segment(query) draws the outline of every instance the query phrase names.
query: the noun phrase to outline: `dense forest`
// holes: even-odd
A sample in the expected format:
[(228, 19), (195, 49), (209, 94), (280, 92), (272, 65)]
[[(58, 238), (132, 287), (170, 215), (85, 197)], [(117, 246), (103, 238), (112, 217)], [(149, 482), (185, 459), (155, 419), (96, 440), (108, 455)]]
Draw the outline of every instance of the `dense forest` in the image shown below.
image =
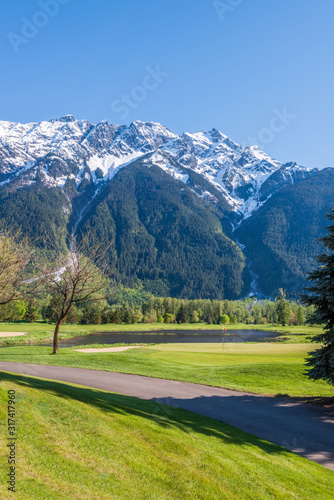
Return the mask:
[(57, 188), (43, 189), (42, 190), (38, 184), (31, 187), (13, 191), (8, 191), (0, 187), (0, 219), (2, 226), (10, 228), (16, 231), (21, 231), (26, 236), (37, 246), (44, 246), (45, 240), (50, 234), (53, 231), (62, 236), (64, 242), (66, 238), (66, 228), (68, 221), (68, 216), (71, 211), (71, 204), (62, 189)]
[(322, 250), (322, 246), (319, 240), (326, 232), (327, 219), (325, 215), (334, 203), (334, 169), (325, 169), (309, 177), (274, 194), (251, 218), (245, 220), (235, 232), (235, 236), (246, 246), (249, 259), (251, 260), (253, 271), (259, 275), (258, 289), (270, 297), (274, 297), (280, 287), (286, 289), (289, 298), (298, 298), (302, 290), (307, 284), (306, 279), (309, 272), (317, 266), (316, 257)]
[(116, 279), (131, 287), (140, 280), (148, 291), (156, 295), (184, 298), (238, 298), (244, 290), (247, 279), (244, 256), (238, 245), (225, 235), (219, 215), (217, 210), (211, 208), (210, 203), (202, 199), (180, 181), (176, 181), (157, 167), (148, 168), (141, 165), (134, 165), (119, 172), (114, 180), (96, 201), (94, 208), (86, 215), (80, 227), (83, 232), (91, 231), (96, 240), (113, 240), (114, 244), (110, 252), (110, 258), (115, 268)]
[[(310, 306), (306, 307), (297, 302), (287, 300), (284, 295), (279, 294), (275, 301), (250, 298), (235, 301), (202, 299), (190, 300), (167, 297), (163, 298), (151, 295), (141, 286), (131, 289), (119, 285), (116, 290), (110, 290), (108, 300), (93, 303), (91, 302), (83, 303), (78, 307), (73, 307), (67, 319), (67, 323), (95, 324), (108, 323), (120, 324), (149, 323), (157, 322), (170, 324), (177, 323), (193, 323), (222, 324), (226, 325), (238, 323), (249, 324), (267, 324), (302, 325), (311, 318), (314, 312), (314, 308)], [(54, 324), (59, 313), (60, 303), (58, 298), (47, 295), (41, 300), (30, 299), (26, 301), (17, 301), (5, 306), (0, 306), (0, 321), (25, 321), (32, 322), (40, 319)]]
[[(82, 180), (87, 182), (76, 190), (74, 181), (67, 181), (64, 187), (44, 187), (42, 180), (15, 190), (0, 187), (0, 219), (5, 226), (22, 231), (38, 248), (47, 245), (51, 232), (65, 245), (74, 226), (78, 235), (90, 233), (93, 244), (100, 242), (110, 243), (108, 254), (110, 276), (119, 284), (129, 287), (141, 286), (149, 293), (155, 296), (188, 299), (234, 300), (247, 296), (250, 290), (249, 266), (258, 276), (257, 292), (272, 298), (278, 294), (279, 288), (285, 289), (288, 297), (297, 300), (306, 283), (307, 273), (316, 266), (315, 256), (322, 250), (318, 240), (325, 232), (326, 221), (325, 214), (333, 204), (334, 169), (325, 169), (278, 191), (253, 215), (247, 219), (232, 233), (232, 227), (236, 220), (221, 192), (211, 186), (211, 195), (208, 197), (208, 182), (193, 171), (184, 168), (184, 173), (190, 177), (187, 185), (153, 165), (148, 166), (139, 160), (128, 167), (119, 171), (112, 180), (97, 191), (87, 177)], [(236, 241), (246, 246), (240, 248)]]

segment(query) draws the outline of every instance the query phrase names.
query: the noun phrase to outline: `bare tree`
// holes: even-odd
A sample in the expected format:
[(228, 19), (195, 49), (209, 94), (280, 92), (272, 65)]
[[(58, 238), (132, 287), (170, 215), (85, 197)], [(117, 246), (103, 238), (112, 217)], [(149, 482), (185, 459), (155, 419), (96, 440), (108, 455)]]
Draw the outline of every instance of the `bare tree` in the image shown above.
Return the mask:
[(42, 277), (48, 290), (52, 296), (60, 299), (60, 304), (59, 313), (54, 332), (53, 347), (53, 354), (58, 354), (58, 340), (60, 327), (65, 320), (74, 304), (85, 301), (96, 301), (104, 299), (106, 296), (108, 263), (107, 252), (110, 247), (103, 244), (97, 245), (90, 244), (90, 235), (84, 235), (79, 243), (73, 235), (68, 249), (64, 251), (61, 245), (55, 245), (55, 253), (52, 268), (49, 263), (45, 265), (42, 273)]
[(32, 246), (26, 238), (21, 238), (21, 234), (16, 234), (2, 227), (0, 230), (0, 305), (8, 304), (14, 300), (22, 299), (27, 294), (32, 292), (39, 284), (31, 279), (31, 275), (28, 271), (29, 264), (31, 264), (33, 256), (35, 252)]

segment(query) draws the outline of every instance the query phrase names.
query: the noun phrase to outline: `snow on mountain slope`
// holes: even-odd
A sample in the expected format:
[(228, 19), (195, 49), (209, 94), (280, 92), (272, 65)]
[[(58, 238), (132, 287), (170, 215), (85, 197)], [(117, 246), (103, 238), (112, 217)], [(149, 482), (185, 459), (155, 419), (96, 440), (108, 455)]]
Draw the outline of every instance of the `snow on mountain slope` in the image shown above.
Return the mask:
[(271, 174), (279, 169), (282, 164), (271, 158), (255, 146), (250, 147), (241, 146), (235, 143), (215, 129), (210, 131), (191, 134), (184, 134), (181, 138), (169, 142), (163, 146), (166, 151), (172, 152), (181, 165), (190, 167), (196, 172), (202, 175), (211, 183), (221, 190), (236, 210), (242, 213), (247, 199), (254, 198), (254, 208), (256, 204), (255, 199), (261, 186)]
[[(174, 178), (187, 184), (189, 176), (181, 167), (191, 169), (202, 176), (214, 186), (220, 190), (233, 209), (243, 218), (249, 216), (277, 190), (284, 185), (293, 183), (297, 179), (308, 174), (310, 170), (292, 163), (283, 165), (278, 161), (271, 158), (255, 146), (240, 146), (214, 128), (209, 132), (185, 133), (179, 136), (158, 123), (137, 121), (128, 126), (111, 125), (107, 121), (94, 125), (85, 120), (76, 120), (71, 114), (59, 119), (34, 123), (23, 124), (10, 122), (0, 122), (0, 185), (15, 189), (31, 184), (39, 180), (45, 186), (64, 186), (67, 180), (74, 180), (78, 188), (84, 182), (97, 184), (111, 180), (117, 172), (139, 158), (147, 156), (143, 164), (155, 164)], [(180, 169), (166, 159), (166, 153), (179, 163)]]
[(0, 150), (1, 172), (8, 173), (17, 167), (21, 167), (28, 162), (32, 162), (44, 156), (49, 153), (58, 151), (68, 158), (75, 159), (80, 152), (78, 145), (79, 140), (89, 127), (89, 122), (83, 121), (77, 121), (69, 117), (64, 117), (63, 119), (46, 122), (24, 124), (7, 122), (0, 122)]
[(146, 165), (149, 167), (152, 165), (157, 166), (163, 170), (172, 177), (186, 184), (189, 179), (189, 174), (185, 173), (182, 169), (178, 168), (173, 164), (169, 161), (168, 157), (160, 152), (161, 151), (157, 151), (142, 160), (142, 164)]

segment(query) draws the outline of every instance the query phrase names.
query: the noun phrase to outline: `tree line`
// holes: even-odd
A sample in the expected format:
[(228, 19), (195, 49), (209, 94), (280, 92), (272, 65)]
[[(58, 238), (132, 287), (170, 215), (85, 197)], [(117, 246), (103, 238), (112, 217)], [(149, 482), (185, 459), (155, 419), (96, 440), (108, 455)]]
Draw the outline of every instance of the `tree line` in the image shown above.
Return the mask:
[[(113, 290), (109, 290), (109, 298), (98, 301), (83, 301), (73, 305), (66, 318), (66, 323), (89, 324), (118, 324), (151, 323), (155, 322), (169, 324), (201, 323), (214, 324), (258, 324), (303, 325), (314, 316), (314, 305), (304, 306), (300, 303), (287, 300), (283, 289), (275, 301), (250, 298), (235, 301), (202, 299), (194, 300), (178, 299), (169, 297), (163, 298), (150, 295), (140, 285), (135, 289), (130, 289), (120, 286)], [(16, 301), (6, 307), (0, 308), (0, 320), (15, 321), (24, 320), (28, 322), (42, 320), (52, 323), (56, 323), (62, 304), (62, 299), (57, 295), (48, 295), (38, 301), (34, 297), (24, 301)]]

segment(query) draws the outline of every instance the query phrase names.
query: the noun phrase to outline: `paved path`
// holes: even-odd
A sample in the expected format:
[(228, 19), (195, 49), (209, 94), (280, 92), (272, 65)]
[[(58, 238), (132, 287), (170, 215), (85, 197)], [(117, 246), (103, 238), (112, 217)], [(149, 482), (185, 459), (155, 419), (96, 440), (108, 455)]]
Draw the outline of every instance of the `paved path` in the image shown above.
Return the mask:
[(269, 441), (285, 447), (299, 454), (334, 470), (334, 410), (317, 406), (293, 402), (284, 398), (274, 398), (202, 385), (126, 374), (66, 367), (49, 366), (9, 362), (0, 362), (0, 370), (68, 382), (163, 403), (190, 411), (222, 421)]

